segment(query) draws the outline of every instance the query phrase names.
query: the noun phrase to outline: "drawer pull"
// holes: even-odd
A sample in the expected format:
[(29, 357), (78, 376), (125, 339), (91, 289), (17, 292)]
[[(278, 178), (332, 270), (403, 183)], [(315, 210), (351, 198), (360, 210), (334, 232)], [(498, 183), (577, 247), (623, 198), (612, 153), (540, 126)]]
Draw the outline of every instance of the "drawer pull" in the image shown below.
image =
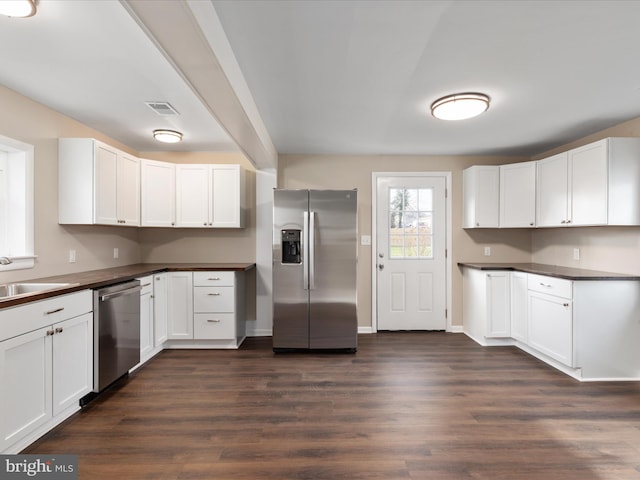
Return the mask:
[(57, 333), (61, 333), (63, 332), (63, 328), (61, 327), (57, 327), (55, 330), (56, 335)]
[(553, 286), (551, 284), (547, 284), (540, 282), (539, 285), (543, 287), (550, 288)]
[(218, 293), (209, 293), (206, 295), (213, 296), (219, 296), (222, 294)]
[(569, 305), (569, 303), (563, 303), (564, 308), (565, 307), (568, 307)]
[(208, 278), (207, 280), (212, 281), (217, 281), (221, 279), (220, 277), (210, 277), (212, 278)]
[(49, 330), (46, 332), (46, 336), (53, 336), (55, 334), (54, 330)]
[(46, 315), (49, 315), (60, 312), (64, 310), (64, 307), (60, 307), (60, 308), (45, 312)]
[(207, 322), (210, 323), (219, 323), (222, 321), (219, 319), (208, 319)]
[(152, 284), (150, 283), (144, 283), (146, 284), (142, 284), (142, 287), (150, 286)]

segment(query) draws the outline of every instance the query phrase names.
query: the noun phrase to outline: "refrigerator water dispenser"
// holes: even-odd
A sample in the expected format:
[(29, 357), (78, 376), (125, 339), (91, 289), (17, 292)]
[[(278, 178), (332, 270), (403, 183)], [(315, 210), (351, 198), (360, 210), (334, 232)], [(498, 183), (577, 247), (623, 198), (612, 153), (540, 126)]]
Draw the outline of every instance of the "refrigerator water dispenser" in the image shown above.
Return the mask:
[(282, 252), (282, 264), (301, 264), (301, 244), (300, 240), (301, 234), (300, 230), (287, 229), (281, 231)]

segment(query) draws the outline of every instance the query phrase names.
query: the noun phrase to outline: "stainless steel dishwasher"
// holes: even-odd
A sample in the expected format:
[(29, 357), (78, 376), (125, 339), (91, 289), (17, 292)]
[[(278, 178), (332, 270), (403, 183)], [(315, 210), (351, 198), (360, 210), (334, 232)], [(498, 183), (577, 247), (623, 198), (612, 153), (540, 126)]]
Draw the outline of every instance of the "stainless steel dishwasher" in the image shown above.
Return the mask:
[(93, 391), (100, 392), (124, 375), (140, 361), (140, 292), (141, 288), (139, 280), (134, 280), (94, 290), (94, 368)]

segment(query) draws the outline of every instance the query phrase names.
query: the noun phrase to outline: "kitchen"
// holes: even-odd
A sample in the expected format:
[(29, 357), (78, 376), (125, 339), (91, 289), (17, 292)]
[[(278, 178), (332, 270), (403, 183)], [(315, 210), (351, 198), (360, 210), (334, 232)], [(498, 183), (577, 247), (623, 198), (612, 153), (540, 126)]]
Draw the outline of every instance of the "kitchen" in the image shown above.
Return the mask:
[[(577, 135), (566, 134), (562, 142), (556, 141), (536, 149), (529, 155), (467, 155), (321, 154), (279, 154), (277, 160), (277, 172), (257, 168), (242, 153), (155, 151), (150, 148), (140, 149), (116, 140), (99, 128), (92, 128), (16, 92), (16, 88), (0, 87), (0, 101), (4, 113), (0, 117), (0, 134), (33, 145), (37, 153), (35, 161), (35, 244), (38, 260), (35, 269), (0, 273), (0, 283), (141, 263), (204, 262), (256, 262), (259, 268), (255, 272), (256, 295), (247, 295), (256, 302), (247, 306), (247, 335), (269, 335), (271, 326), (267, 270), (261, 270), (265, 256), (258, 238), (267, 230), (263, 222), (271, 188), (276, 184), (290, 188), (358, 188), (361, 198), (358, 222), (361, 234), (372, 233), (369, 206), (371, 202), (371, 173), (383, 171), (452, 171), (452, 262), (488, 260), (484, 255), (485, 247), (491, 247), (491, 261), (510, 262), (532, 262), (635, 274), (640, 264), (640, 242), (636, 227), (582, 227), (578, 229), (498, 230), (461, 230), (460, 225), (462, 214), (462, 170), (475, 164), (496, 165), (540, 158), (606, 137), (640, 136), (640, 121), (636, 118), (618, 122)], [(180, 163), (241, 164), (247, 173), (246, 203), (257, 207), (248, 210), (247, 228), (229, 231), (166, 229), (59, 225), (56, 220), (58, 216), (57, 157), (58, 139), (67, 137), (95, 138), (128, 152), (152, 159)], [(370, 247), (360, 246), (358, 303), (360, 332), (373, 331), (371, 284), (373, 276)], [(451, 280), (450, 317), (451, 330), (460, 331), (462, 327), (462, 274), (453, 267)], [(69, 250), (75, 250), (76, 263), (69, 263)], [(573, 260), (573, 248), (580, 248), (580, 260)], [(542, 140), (530, 137), (531, 144)], [(118, 258), (114, 258), (114, 248), (118, 248)]]

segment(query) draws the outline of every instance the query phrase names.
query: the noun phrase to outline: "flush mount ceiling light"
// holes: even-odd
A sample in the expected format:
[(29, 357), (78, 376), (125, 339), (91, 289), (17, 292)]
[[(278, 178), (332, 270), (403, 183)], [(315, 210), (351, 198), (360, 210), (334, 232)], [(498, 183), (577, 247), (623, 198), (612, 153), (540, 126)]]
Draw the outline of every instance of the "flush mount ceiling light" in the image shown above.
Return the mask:
[(0, 0), (0, 14), (11, 17), (21, 17), (21, 18), (34, 16), (36, 12), (36, 0)]
[(153, 135), (155, 139), (161, 142), (168, 143), (177, 143), (181, 141), (183, 137), (183, 134), (177, 131), (164, 129), (158, 129), (153, 131)]
[(461, 93), (446, 96), (434, 101), (431, 105), (431, 109), (432, 115), (436, 118), (444, 120), (459, 120), (468, 119), (477, 116), (486, 111), (489, 107), (490, 100), (488, 96), (480, 93)]

